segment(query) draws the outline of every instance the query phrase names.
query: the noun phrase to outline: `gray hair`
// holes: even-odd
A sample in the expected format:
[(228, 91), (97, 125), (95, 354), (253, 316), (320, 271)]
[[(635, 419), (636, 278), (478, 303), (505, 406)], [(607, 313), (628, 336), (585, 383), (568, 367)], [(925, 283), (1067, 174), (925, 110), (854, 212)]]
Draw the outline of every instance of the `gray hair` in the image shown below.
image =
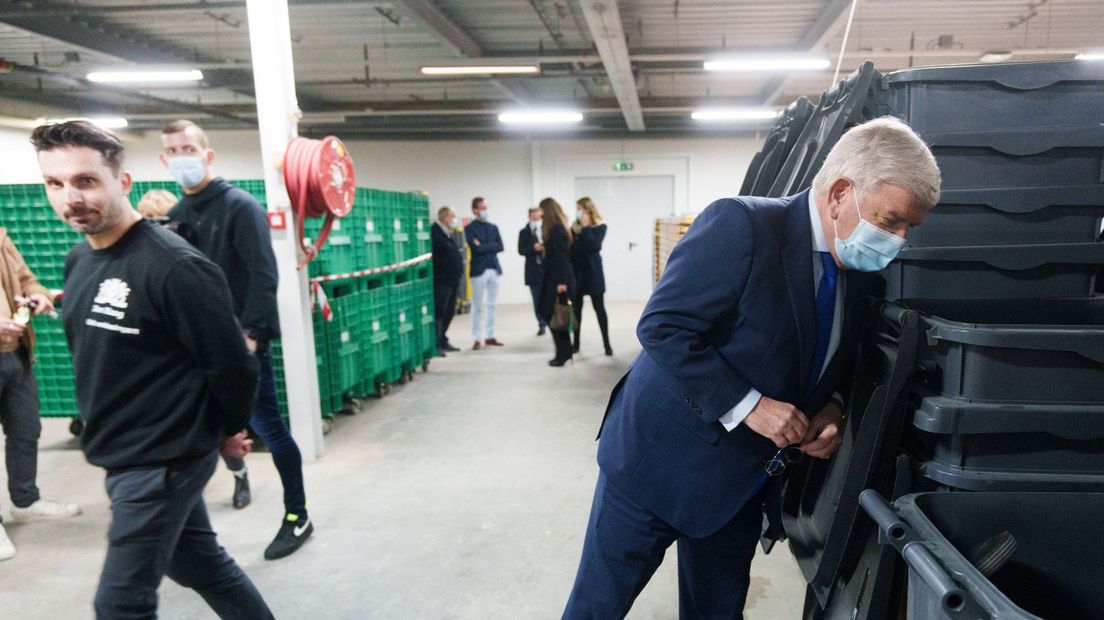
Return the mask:
[(927, 145), (906, 123), (892, 116), (884, 116), (855, 127), (845, 133), (831, 150), (813, 181), (813, 191), (819, 195), (828, 191), (832, 183), (841, 178), (846, 178), (854, 182), (861, 191), (873, 190), (881, 182), (899, 187), (909, 192), (917, 203), (929, 209), (937, 203), (940, 195), (941, 175), (936, 161)]

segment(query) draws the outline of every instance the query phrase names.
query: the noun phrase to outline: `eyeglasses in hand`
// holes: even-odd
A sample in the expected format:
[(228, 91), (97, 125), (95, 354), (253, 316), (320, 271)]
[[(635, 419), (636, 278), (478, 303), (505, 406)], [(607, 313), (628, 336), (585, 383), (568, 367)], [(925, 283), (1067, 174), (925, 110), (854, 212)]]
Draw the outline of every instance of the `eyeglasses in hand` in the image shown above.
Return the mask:
[(780, 475), (792, 464), (800, 460), (803, 454), (797, 446), (788, 446), (781, 449), (769, 460), (764, 463), (764, 467), (768, 476), (772, 477)]

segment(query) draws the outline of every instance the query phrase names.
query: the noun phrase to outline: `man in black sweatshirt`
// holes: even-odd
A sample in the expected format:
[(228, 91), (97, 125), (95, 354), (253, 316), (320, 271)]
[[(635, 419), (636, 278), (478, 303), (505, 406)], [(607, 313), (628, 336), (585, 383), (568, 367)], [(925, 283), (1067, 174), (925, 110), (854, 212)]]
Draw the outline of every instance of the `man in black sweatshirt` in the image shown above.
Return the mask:
[(248, 449), (240, 433), (249, 417), (257, 378), (257, 363), (248, 352), (235, 319), (226, 282), (219, 268), (174, 234), (143, 219), (129, 204), (130, 175), (122, 171), (123, 147), (116, 137), (83, 120), (39, 126), (32, 134), (50, 204), (60, 217), (87, 240), (70, 251), (65, 268), (64, 324), (73, 359), (78, 407), (84, 426), (80, 443), (88, 461), (107, 470), (106, 485), (112, 508), (107, 555), (94, 603), (97, 618), (154, 618), (157, 612), (157, 589), (164, 575), (198, 592), (221, 618), (272, 618), (271, 613), (251, 581), (217, 543), (201, 494), (215, 468), (219, 447), (243, 455)]
[[(280, 336), (276, 295), (278, 275), (265, 211), (250, 194), (211, 174), (210, 167), (215, 155), (203, 130), (189, 120), (168, 123), (161, 131), (162, 161), (183, 189), (183, 198), (168, 213), (169, 219), (194, 231), (197, 248), (224, 271), (233, 297), (235, 313), (241, 323), (247, 345), (256, 355), (260, 365), (259, 391), (249, 424), (268, 447), (283, 484), (285, 513), (275, 538), (265, 551), (265, 558), (271, 560), (284, 557), (298, 550), (313, 532), (313, 526), (307, 513), (301, 454), (279, 412), (274, 375), (268, 343)], [(235, 474), (234, 507), (241, 508), (249, 503), (249, 488), (244, 460), (227, 459), (227, 464)]]

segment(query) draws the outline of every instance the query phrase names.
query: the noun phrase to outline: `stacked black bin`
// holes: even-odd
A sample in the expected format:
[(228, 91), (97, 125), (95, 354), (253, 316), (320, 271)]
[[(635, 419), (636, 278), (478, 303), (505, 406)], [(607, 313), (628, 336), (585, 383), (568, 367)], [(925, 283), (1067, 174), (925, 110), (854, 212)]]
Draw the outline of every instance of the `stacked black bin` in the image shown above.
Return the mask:
[[(1104, 67), (1095, 63), (1066, 61), (912, 69), (884, 76), (882, 94), (896, 115), (906, 120), (931, 147), (945, 178), (940, 202), (910, 237), (898, 260), (883, 273), (886, 297), (901, 311), (916, 312), (920, 327), (914, 375), (908, 392), (900, 445), (911, 480), (888, 495), (911, 491), (896, 504), (910, 537), (932, 553), (927, 556), (883, 531), (883, 542), (894, 542), (908, 564), (908, 611), (912, 618), (1050, 617), (1066, 607), (1039, 608), (1039, 590), (1028, 587), (1027, 571), (1037, 571), (1038, 586), (1073, 591), (1084, 578), (1065, 552), (1104, 536), (1104, 528), (1060, 527), (1062, 509), (1099, 502), (1104, 486), (1104, 298), (1094, 297), (1095, 277), (1104, 259), (1104, 244), (1098, 240), (1104, 211)], [(976, 545), (1007, 530), (1019, 543), (1007, 566), (988, 578), (961, 565)], [(1001, 514), (1011, 505), (1034, 511), (1042, 492), (1065, 492), (1051, 501), (1055, 528)], [(882, 334), (894, 338), (901, 330), (883, 321)], [(955, 501), (942, 494), (970, 492)]]
[[(945, 538), (919, 541), (932, 550), (977, 543), (981, 534), (1010, 520), (994, 518), (987, 528), (959, 522), (933, 494), (963, 496), (961, 514), (972, 520), (988, 506), (1037, 505), (1038, 492), (1064, 492), (1063, 508), (1104, 489), (1104, 298), (1092, 296), (1104, 257), (1100, 220), (1104, 217), (1104, 65), (1075, 61), (914, 69), (883, 76), (866, 65), (821, 100), (766, 195), (788, 195), (807, 188), (838, 136), (855, 124), (888, 113), (904, 119), (931, 147), (945, 178), (940, 203), (910, 235), (907, 248), (879, 278), (876, 312), (864, 337), (843, 447), (832, 460), (800, 463), (789, 473), (782, 512), (791, 548), (808, 583), (805, 618), (895, 618), (907, 595), (912, 618), (1033, 617), (1031, 594), (1017, 578), (1021, 570), (1050, 570), (1045, 583), (1059, 588), (1069, 562), (1037, 555), (1040, 547), (1068, 548), (1070, 536), (1085, 536), (1085, 529), (1035, 528), (1012, 524), (1027, 560), (987, 582), (965, 584), (981, 575), (942, 564), (949, 555), (918, 558), (915, 546), (907, 564), (890, 543), (891, 530), (878, 528), (859, 508), (859, 493), (866, 488), (910, 506), (926, 506), (931, 514), (911, 517), (944, 532)], [(836, 123), (819, 113), (836, 106)], [(1104, 528), (1096, 527), (1096, 539), (1104, 539)], [(1004, 598), (995, 604), (994, 586)]]

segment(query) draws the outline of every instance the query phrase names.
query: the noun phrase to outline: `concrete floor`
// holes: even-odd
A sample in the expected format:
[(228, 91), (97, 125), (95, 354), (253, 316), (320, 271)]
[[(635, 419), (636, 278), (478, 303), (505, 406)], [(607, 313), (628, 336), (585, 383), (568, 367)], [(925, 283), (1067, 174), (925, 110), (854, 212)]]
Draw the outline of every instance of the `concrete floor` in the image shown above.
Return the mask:
[[(326, 456), (304, 467), (315, 535), (296, 555), (272, 563), (261, 557), (282, 516), (279, 481), (267, 453), (248, 457), (255, 502), (242, 512), (230, 508), (231, 476), (221, 468), (205, 491), (209, 509), (220, 540), (260, 588), (277, 617), (435, 619), (558, 619), (572, 584), (597, 473), (594, 437), (609, 391), (639, 349), (633, 330), (642, 304), (609, 303), (615, 357), (604, 357), (592, 313), (584, 318), (583, 353), (565, 369), (550, 369), (551, 340), (535, 337), (535, 323), (527, 306), (500, 306), (497, 336), (508, 346), (479, 352), (466, 351), (433, 361), (430, 370), (382, 400), (368, 400), (356, 415), (341, 416), (326, 439)], [(41, 447), (39, 482), (45, 496), (81, 503), (85, 514), (72, 520), (7, 527), (20, 555), (0, 564), (0, 615), (4, 618), (90, 618), (90, 605), (102, 560), (109, 513), (100, 470), (86, 464), (63, 420), (47, 420)], [(752, 619), (800, 618), (804, 584), (789, 551), (782, 546), (755, 561), (746, 617)], [(630, 619), (666, 619), (678, 617), (675, 548), (636, 603)], [(168, 618), (208, 618), (213, 616), (199, 597), (167, 580), (161, 589), (161, 616)], [(451, 330), (453, 343), (470, 346), (469, 314), (458, 317)], [(2, 497), (5, 515), (11, 503)]]

